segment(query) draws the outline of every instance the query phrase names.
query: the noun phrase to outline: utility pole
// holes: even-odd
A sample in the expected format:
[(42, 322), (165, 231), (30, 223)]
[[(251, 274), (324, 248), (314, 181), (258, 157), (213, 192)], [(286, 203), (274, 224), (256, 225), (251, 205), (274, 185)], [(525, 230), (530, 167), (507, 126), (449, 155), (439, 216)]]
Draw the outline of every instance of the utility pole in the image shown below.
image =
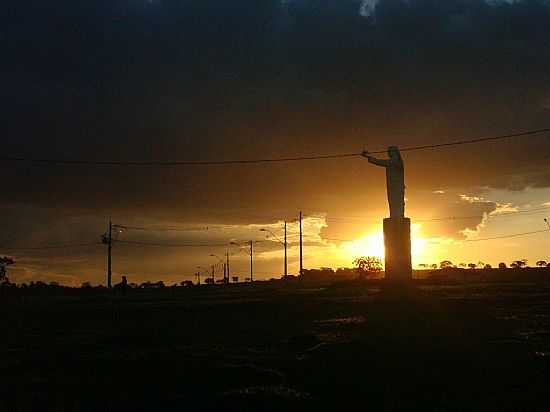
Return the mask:
[(112, 229), (113, 227), (111, 219), (109, 221), (108, 232), (102, 236), (102, 243), (107, 245), (108, 249), (107, 264), (107, 287), (110, 288), (112, 287)]
[(197, 281), (198, 285), (202, 284), (201, 283), (200, 275), (200, 271), (196, 273)]
[(285, 280), (288, 275), (287, 253), (287, 221), (285, 221), (284, 226), (284, 272)]
[(212, 277), (213, 285), (215, 285), (215, 265), (212, 265)]
[(250, 281), (252, 284), (253, 280), (253, 242), (254, 241), (250, 240)]
[(227, 278), (225, 280), (226, 283), (228, 284), (230, 280), (230, 268), (229, 255), (229, 251), (227, 251), (226, 256), (226, 260), (227, 274)]
[(303, 216), (301, 211), (300, 210), (299, 221), (299, 232), (300, 252), (300, 273), (299, 271), (300, 278), (303, 278), (303, 237), (302, 224), (302, 220)]

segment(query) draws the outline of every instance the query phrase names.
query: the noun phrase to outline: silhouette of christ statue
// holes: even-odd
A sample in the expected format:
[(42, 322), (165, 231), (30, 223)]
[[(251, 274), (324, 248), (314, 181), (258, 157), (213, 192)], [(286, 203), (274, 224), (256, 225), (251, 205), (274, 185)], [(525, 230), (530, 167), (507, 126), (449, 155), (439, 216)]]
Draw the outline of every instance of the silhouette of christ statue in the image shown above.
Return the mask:
[(399, 149), (395, 146), (388, 147), (388, 159), (378, 159), (370, 155), (367, 150), (361, 154), (371, 163), (386, 168), (387, 193), (390, 211), (390, 218), (392, 219), (397, 218), (402, 220), (405, 216), (405, 193), (404, 170), (404, 164)]

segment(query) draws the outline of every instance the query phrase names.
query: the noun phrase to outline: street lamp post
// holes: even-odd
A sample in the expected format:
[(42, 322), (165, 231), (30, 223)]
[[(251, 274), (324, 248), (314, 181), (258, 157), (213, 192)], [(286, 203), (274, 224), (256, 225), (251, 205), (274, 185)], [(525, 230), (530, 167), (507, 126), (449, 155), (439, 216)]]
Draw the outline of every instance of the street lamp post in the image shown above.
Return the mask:
[(196, 275), (197, 279), (198, 286), (199, 285), (201, 285), (201, 270), (202, 270), (204, 269), (200, 266), (197, 266), (198, 271)]
[(299, 276), (300, 274), (300, 279), (303, 279), (303, 225), (302, 221), (303, 219), (302, 213), (300, 210), (299, 219), (299, 240), (300, 246), (299, 244), (300, 252), (300, 271)]
[(254, 280), (253, 279), (253, 242), (251, 239), (249, 243), (250, 247), (250, 252), (249, 250), (250, 258), (250, 280), (251, 284)]
[[(211, 257), (214, 257), (218, 259), (218, 264), (222, 264), (224, 268), (224, 283), (226, 279), (226, 268), (224, 260), (215, 254), (210, 254)], [(213, 282), (215, 285), (214, 273), (215, 269), (215, 265), (212, 265), (212, 274)]]
[(287, 223), (285, 220), (284, 225), (284, 241), (282, 240), (276, 235), (273, 232), (268, 229), (262, 228), (260, 231), (269, 233), (272, 236), (281, 244), (284, 246), (284, 273), (285, 279), (288, 275), (288, 271), (287, 246)]
[(287, 247), (287, 223), (285, 220), (284, 227), (284, 271), (285, 279), (287, 278), (288, 274), (288, 266)]
[[(249, 250), (244, 252), (249, 255), (250, 259), (250, 282), (254, 282), (253, 267), (253, 245), (254, 241), (251, 240), (248, 242)], [(237, 242), (234, 241), (229, 243), (232, 245), (241, 247), (242, 245)], [(243, 250), (245, 249), (240, 249)]]
[(226, 276), (225, 283), (228, 284), (229, 284), (230, 278), (230, 264), (229, 257), (230, 255), (228, 250), (226, 253)]

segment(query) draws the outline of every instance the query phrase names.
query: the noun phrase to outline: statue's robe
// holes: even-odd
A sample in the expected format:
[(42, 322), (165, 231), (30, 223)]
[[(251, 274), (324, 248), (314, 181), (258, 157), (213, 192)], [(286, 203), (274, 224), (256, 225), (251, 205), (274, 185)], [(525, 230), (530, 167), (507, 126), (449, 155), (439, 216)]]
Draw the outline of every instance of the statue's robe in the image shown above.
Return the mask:
[(398, 158), (380, 159), (369, 157), (368, 159), (370, 163), (380, 166), (385, 167), (386, 171), (387, 189), (387, 193), (390, 210), (390, 218), (405, 218), (405, 192), (404, 169), (404, 165), (402, 159)]

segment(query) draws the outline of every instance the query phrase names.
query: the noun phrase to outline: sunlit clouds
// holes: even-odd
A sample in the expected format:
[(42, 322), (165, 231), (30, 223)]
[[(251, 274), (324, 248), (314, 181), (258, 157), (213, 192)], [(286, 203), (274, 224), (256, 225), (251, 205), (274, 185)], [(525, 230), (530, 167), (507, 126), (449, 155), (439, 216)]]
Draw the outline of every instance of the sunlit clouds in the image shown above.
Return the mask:
[[(169, 283), (193, 278), (198, 266), (207, 268), (217, 262), (211, 255), (230, 254), (232, 270), (242, 276), (248, 269), (247, 242), (253, 241), (258, 279), (278, 277), (283, 273), (283, 222), (287, 220), (289, 274), (299, 273), (298, 213), (304, 212), (304, 267), (349, 267), (357, 256), (383, 256), (382, 222), (388, 213), (384, 171), (370, 167), (362, 157), (301, 162), (215, 165), (210, 162), (303, 157), (383, 150), (392, 144), (404, 148), (437, 145), (548, 127), (550, 2), (522, 0), (425, 1), (417, 0), (240, 0), (83, 2), (63, 0), (48, 8), (40, 2), (10, 2), (13, 12), (6, 14), (3, 56), (3, 147), (6, 155), (22, 162), (3, 162), (3, 198), (0, 208), (0, 254), (13, 255), (17, 262), (9, 271), (14, 282), (40, 280), (105, 283), (106, 249), (100, 240), (110, 221), (129, 227), (118, 234), (113, 249), (114, 281), (124, 274), (136, 282), (161, 279)], [(431, 150), (403, 151), (406, 173), (406, 212), (413, 225), (413, 265), (451, 260), (455, 263), (484, 261), (493, 264), (511, 259), (550, 260), (547, 235), (484, 241), (491, 238), (546, 229), (544, 207), (550, 207), (549, 139), (543, 134)], [(93, 247), (50, 250), (16, 250), (12, 249), (92, 242)], [(31, 159), (77, 160), (75, 164), (44, 164)], [(151, 167), (121, 167), (126, 162), (151, 162)], [(99, 167), (92, 162), (115, 163)], [(175, 161), (179, 166), (158, 166)]]

